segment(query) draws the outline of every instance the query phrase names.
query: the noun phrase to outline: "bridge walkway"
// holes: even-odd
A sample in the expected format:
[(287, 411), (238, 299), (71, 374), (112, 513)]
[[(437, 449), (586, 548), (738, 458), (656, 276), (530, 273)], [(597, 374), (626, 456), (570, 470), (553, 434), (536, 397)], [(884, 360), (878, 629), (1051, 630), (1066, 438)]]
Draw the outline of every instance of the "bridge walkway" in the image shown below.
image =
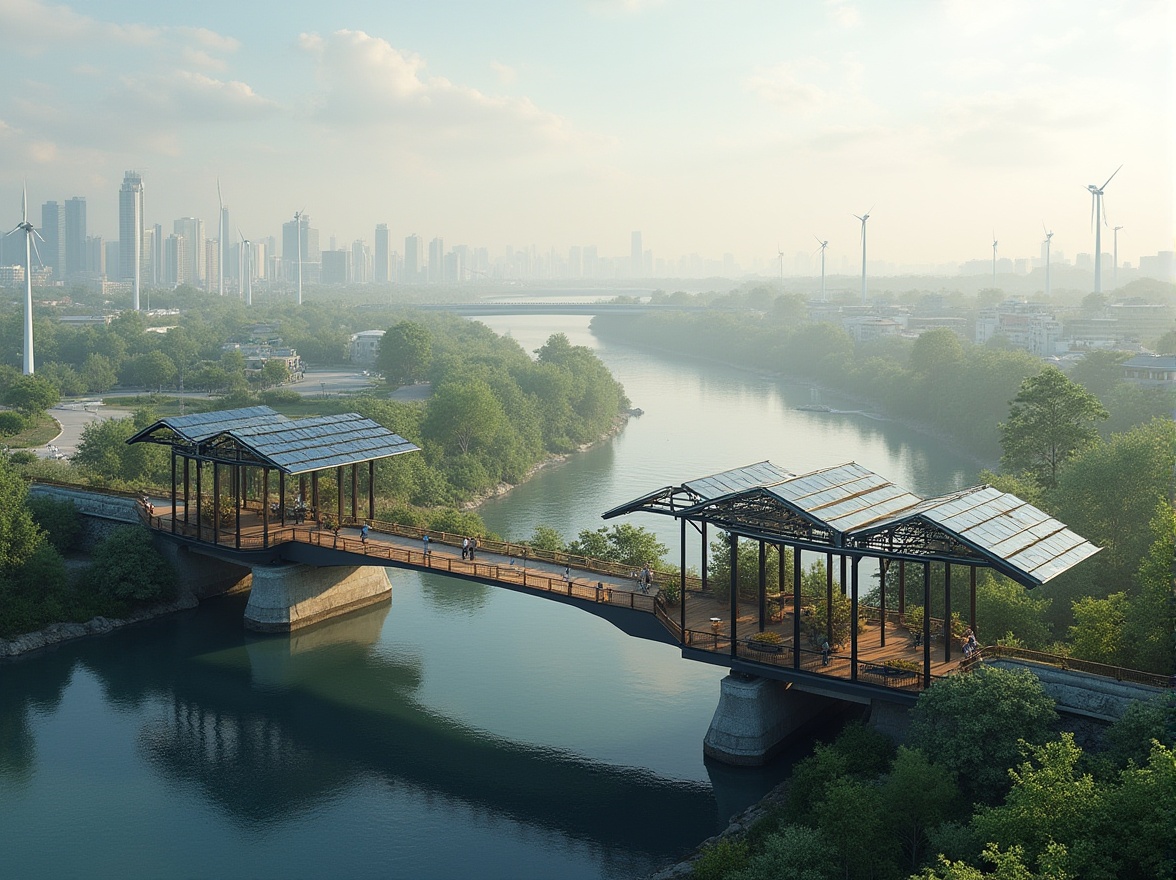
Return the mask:
[[(313, 522), (287, 524), (263, 522), (261, 510), (243, 512), (238, 549), (234, 528), (223, 527), (215, 533), (208, 525), (201, 528), (198, 541), (230, 551), (248, 551), (294, 542), (368, 558), (374, 563), (441, 573), (514, 589), (655, 615), (671, 641), (696, 658), (730, 666), (736, 664), (777, 670), (785, 677), (796, 671), (910, 693), (911, 698), (923, 689), (924, 649), (896, 612), (887, 612), (884, 621), (878, 609), (861, 606), (856, 670), (850, 656), (849, 645), (834, 646), (826, 657), (821, 648), (822, 637), (809, 623), (808, 609), (802, 606), (800, 651), (795, 649), (795, 608), (790, 594), (778, 596), (763, 629), (779, 636), (775, 645), (752, 638), (759, 630), (758, 604), (750, 601), (739, 601), (734, 648), (731, 637), (729, 600), (688, 587), (685, 630), (677, 602), (666, 602), (661, 589), (677, 582), (677, 577), (654, 572), (654, 586), (643, 592), (636, 573), (625, 566), (598, 560), (547, 553), (560, 561), (533, 558), (522, 545), (487, 540), (481, 543), (473, 560), (461, 559), (461, 536), (390, 523), (373, 522), (366, 542), (361, 539), (361, 521), (348, 518), (336, 533)], [(933, 621), (931, 672), (933, 680), (973, 665), (961, 655), (950, 661), (942, 661), (942, 621)], [(1172, 685), (1160, 676), (1091, 664), (1088, 673), (1162, 687)], [(146, 519), (151, 529), (173, 533), (172, 510), (157, 506)], [(174, 525), (174, 534), (190, 539), (197, 538), (196, 524), (182, 521), (182, 507)], [(428, 553), (422, 539), (426, 532), (430, 537)]]

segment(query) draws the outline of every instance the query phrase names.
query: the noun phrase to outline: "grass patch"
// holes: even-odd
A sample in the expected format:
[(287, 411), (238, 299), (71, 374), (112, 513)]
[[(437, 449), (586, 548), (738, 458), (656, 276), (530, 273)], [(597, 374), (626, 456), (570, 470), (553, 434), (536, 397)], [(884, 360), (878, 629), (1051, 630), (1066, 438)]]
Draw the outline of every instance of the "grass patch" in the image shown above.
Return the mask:
[(32, 448), (46, 445), (60, 433), (61, 429), (57, 421), (46, 413), (41, 413), (34, 419), (20, 432), (5, 439), (5, 444), (12, 448)]

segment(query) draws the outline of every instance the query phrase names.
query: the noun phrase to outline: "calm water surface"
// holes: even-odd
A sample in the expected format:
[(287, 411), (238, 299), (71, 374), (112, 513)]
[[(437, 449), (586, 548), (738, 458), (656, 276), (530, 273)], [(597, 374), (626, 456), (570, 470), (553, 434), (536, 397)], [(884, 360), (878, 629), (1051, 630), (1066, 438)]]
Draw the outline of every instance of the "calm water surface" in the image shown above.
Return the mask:
[[(0, 849), (4, 876), (631, 878), (643, 876), (721, 828), (730, 814), (755, 800), (783, 776), (804, 745), (763, 770), (736, 771), (703, 762), (701, 742), (717, 701), (721, 669), (682, 660), (674, 649), (630, 639), (591, 615), (533, 597), (438, 577), (395, 573), (392, 602), (289, 637), (256, 637), (242, 631), (243, 597), (224, 597), (186, 614), (0, 665)], [(974, 467), (947, 448), (886, 421), (795, 411), (811, 392), (737, 370), (670, 360), (597, 342), (581, 317), (498, 317), (483, 321), (533, 351), (554, 331), (596, 349), (646, 415), (631, 421), (619, 437), (537, 477), (482, 510), (491, 529), (523, 538), (539, 523), (569, 534), (600, 526), (599, 512), (659, 486), (766, 458), (799, 472), (854, 459), (921, 493), (947, 491), (972, 479)], [(654, 529), (677, 552), (677, 528), (649, 517), (632, 521)]]

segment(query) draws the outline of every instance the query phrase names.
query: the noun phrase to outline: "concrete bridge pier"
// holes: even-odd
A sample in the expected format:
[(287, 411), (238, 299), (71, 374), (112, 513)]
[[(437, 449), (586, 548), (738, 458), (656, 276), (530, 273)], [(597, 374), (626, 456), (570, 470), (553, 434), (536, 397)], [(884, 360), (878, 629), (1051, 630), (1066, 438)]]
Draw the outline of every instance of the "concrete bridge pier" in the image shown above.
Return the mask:
[(719, 703), (704, 741), (704, 755), (724, 763), (741, 766), (757, 766), (766, 763), (785, 745), (788, 738), (803, 727), (829, 712), (839, 710), (839, 701), (832, 698), (796, 690), (787, 683), (732, 672), (722, 680)]
[(385, 568), (380, 566), (341, 566), (319, 567), (296, 563), (283, 563), (269, 566), (253, 567), (252, 586), (244, 617), (246, 629), (262, 632), (288, 632), (336, 616), (390, 599), (391, 585)]

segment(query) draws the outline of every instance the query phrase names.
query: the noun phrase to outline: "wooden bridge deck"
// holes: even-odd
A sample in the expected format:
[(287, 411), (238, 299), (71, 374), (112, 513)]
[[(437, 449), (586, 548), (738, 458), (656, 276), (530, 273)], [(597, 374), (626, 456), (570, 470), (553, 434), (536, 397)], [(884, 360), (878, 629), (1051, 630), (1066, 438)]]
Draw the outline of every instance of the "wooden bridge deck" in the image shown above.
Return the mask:
[[(374, 524), (365, 543), (354, 519), (336, 533), (311, 522), (283, 525), (275, 518), (264, 524), (261, 511), (252, 510), (241, 513), (239, 547), (236, 526), (213, 531), (207, 524), (200, 529), (199, 541), (231, 551), (263, 549), (292, 541), (369, 557), (373, 563), (392, 562), (399, 566), (456, 575), (505, 586), (655, 614), (678, 643), (695, 650), (731, 657), (730, 602), (691, 589), (686, 596), (686, 633), (682, 636), (679, 605), (659, 601), (657, 585), (643, 593), (635, 575), (614, 564), (585, 559), (591, 568), (538, 560), (520, 555), (515, 546), (486, 541), (472, 561), (461, 559), (460, 536), (431, 533), (429, 553), (425, 552), (421, 529), (382, 523)], [(886, 645), (882, 644), (880, 623), (875, 621), (858, 630), (858, 680), (876, 685), (915, 691), (922, 689), (923, 649), (913, 643), (910, 633), (893, 620), (886, 621)], [(738, 660), (794, 669), (793, 618), (789, 604), (765, 628), (782, 636), (779, 649), (754, 647), (748, 640), (758, 629), (758, 605), (741, 601), (736, 629)], [(848, 643), (833, 651), (826, 665), (818, 648), (802, 633), (800, 668), (841, 679), (851, 679), (851, 661)], [(946, 676), (957, 669), (963, 653), (953, 650), (953, 660), (944, 662), (942, 641), (932, 640), (932, 677)], [(172, 510), (157, 506), (148, 518), (152, 529), (173, 533)], [(195, 522), (182, 522), (182, 507), (173, 527), (175, 534), (191, 539), (198, 537)], [(883, 665), (896, 660), (917, 663), (919, 672), (908, 672)]]

